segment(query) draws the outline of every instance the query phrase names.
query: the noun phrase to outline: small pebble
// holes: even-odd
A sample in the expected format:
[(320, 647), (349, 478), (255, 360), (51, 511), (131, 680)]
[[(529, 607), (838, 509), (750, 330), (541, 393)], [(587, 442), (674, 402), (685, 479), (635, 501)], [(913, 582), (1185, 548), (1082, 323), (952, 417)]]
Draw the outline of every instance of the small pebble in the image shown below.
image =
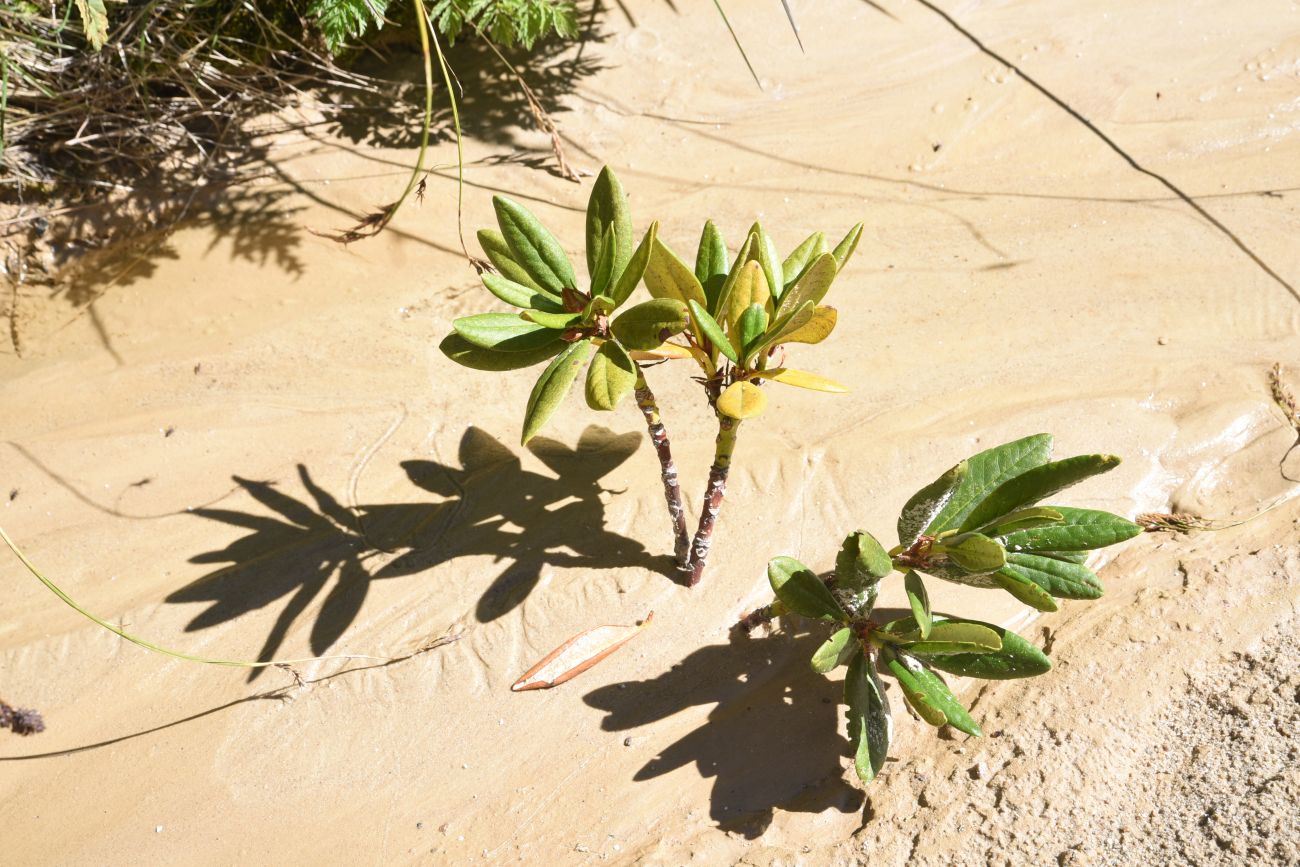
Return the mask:
[(1169, 341), (1168, 337), (1160, 336), (1157, 341), (1158, 345), (1165, 346), (1163, 345), (1168, 345)]
[(983, 760), (968, 769), (968, 774), (971, 779), (977, 780), (986, 778), (988, 775), (988, 766)]

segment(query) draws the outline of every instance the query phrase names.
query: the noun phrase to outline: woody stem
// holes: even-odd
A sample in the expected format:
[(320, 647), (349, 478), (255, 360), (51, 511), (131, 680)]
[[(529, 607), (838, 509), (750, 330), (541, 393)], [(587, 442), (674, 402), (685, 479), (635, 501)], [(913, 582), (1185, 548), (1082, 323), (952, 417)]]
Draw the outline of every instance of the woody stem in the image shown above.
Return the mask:
[(665, 426), (662, 422), (655, 397), (648, 384), (639, 365), (633, 395), (646, 421), (648, 432), (661, 466), (661, 474), (665, 498), (674, 533), (674, 553), (678, 570), (684, 572), (690, 569), (690, 544), (678, 475)]
[(726, 485), (740, 421), (718, 413), (719, 429), (716, 442), (714, 459), (710, 472), (701, 513), (699, 525), (691, 545), (691, 554), (689, 586), (695, 586), (701, 579), (711, 546), (712, 536), (726, 491)]

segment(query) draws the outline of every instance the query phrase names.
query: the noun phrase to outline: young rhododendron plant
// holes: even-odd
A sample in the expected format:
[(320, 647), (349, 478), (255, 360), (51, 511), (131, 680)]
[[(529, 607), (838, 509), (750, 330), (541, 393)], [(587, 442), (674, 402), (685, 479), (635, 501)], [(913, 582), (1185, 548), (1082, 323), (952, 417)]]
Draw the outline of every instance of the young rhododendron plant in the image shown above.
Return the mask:
[[(846, 538), (832, 573), (822, 578), (789, 556), (772, 559), (767, 570), (776, 601), (741, 620), (745, 630), (788, 612), (829, 622), (839, 627), (812, 656), (812, 669), (823, 674), (847, 664), (844, 693), (856, 772), (864, 784), (875, 778), (886, 758), (892, 731), (889, 705), (879, 672), (894, 676), (909, 707), (933, 726), (949, 725), (975, 737), (983, 733), (938, 672), (987, 679), (1009, 679), (1041, 675), (1052, 666), (1041, 650), (1014, 633), (995, 625), (933, 612), (922, 575), (982, 588), (1001, 588), (1040, 611), (1056, 611), (1056, 599), (1094, 599), (1102, 596), (1101, 582), (1085, 564), (1089, 551), (1127, 540), (1143, 531), (1139, 525), (1109, 512), (1037, 504), (1076, 482), (1114, 468), (1120, 459), (1107, 455), (1085, 455), (1051, 462), (1051, 436), (1040, 434), (995, 447), (961, 462), (909, 499), (898, 520), (899, 545), (888, 552), (872, 535), (859, 530)], [(881, 580), (900, 571), (912, 615), (882, 624), (872, 617)]]
[[(577, 289), (577, 277), (559, 241), (525, 208), (504, 196), (493, 199), (501, 231), (480, 230), (479, 241), (497, 271), (481, 276), (490, 293), (521, 311), (486, 313), (457, 319), (439, 348), (455, 362), (484, 371), (514, 370), (550, 360), (531, 393), (525, 412), (523, 442), (534, 436), (559, 407), (586, 365), (585, 392), (589, 408), (609, 412), (631, 393), (646, 422), (657, 455), (673, 531), (677, 567), (694, 585), (704, 570), (741, 420), (759, 416), (767, 402), (761, 385), (768, 381), (831, 392), (848, 390), (827, 378), (784, 367), (785, 344), (821, 342), (837, 323), (835, 310), (820, 303), (862, 236), (860, 223), (831, 251), (822, 232), (813, 234), (782, 262), (765, 230), (755, 223), (733, 264), (723, 238), (711, 221), (706, 224), (694, 271), (659, 240), (654, 222), (636, 247), (626, 196), (614, 173), (605, 167), (593, 187), (585, 219), (589, 290)], [(717, 443), (699, 524), (693, 539), (688, 532), (678, 476), (657, 401), (644, 375), (643, 363), (692, 358), (702, 370), (701, 382), (718, 419)], [(643, 277), (652, 299), (622, 309)]]
[[(825, 392), (842, 393), (848, 388), (825, 377), (785, 366), (787, 343), (817, 344), (829, 336), (837, 322), (836, 309), (821, 303), (861, 238), (862, 224), (855, 225), (832, 252), (822, 232), (812, 234), (782, 261), (775, 245), (761, 225), (755, 222), (733, 263), (721, 233), (711, 220), (704, 227), (693, 270), (656, 237), (644, 277), (649, 293), (664, 303), (682, 304), (689, 313), (689, 325), (680, 332), (685, 352), (678, 355), (694, 359), (702, 371), (701, 382), (719, 423), (715, 451), (697, 530), (678, 566), (688, 574), (691, 586), (699, 582), (706, 564), (741, 422), (761, 415), (768, 400), (761, 386), (768, 381)], [(678, 536), (678, 550), (687, 543), (682, 527)], [(670, 500), (669, 507), (676, 514), (682, 506)]]

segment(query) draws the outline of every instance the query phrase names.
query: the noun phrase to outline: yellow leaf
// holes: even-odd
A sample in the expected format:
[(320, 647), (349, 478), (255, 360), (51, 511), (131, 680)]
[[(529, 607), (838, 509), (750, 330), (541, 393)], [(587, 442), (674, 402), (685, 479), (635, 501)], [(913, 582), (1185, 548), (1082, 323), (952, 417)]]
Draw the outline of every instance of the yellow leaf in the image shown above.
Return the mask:
[(766, 407), (767, 399), (761, 388), (750, 382), (742, 381), (731, 384), (717, 400), (717, 408), (720, 413), (736, 419), (748, 419), (760, 415)]
[(816, 344), (825, 339), (833, 330), (837, 323), (837, 310), (832, 307), (816, 307), (813, 312), (811, 319), (787, 335), (781, 337), (781, 343), (793, 343)]
[(664, 343), (652, 350), (635, 350), (630, 353), (635, 360), (687, 359), (694, 357), (690, 348), (672, 343)]
[(728, 300), (727, 323), (731, 328), (732, 334), (736, 333), (736, 324), (746, 309), (755, 303), (766, 308), (771, 298), (771, 291), (763, 271), (758, 262), (752, 260), (742, 265)]
[(754, 376), (789, 385), (806, 389), (831, 393), (845, 393), (849, 391), (848, 387), (831, 379), (809, 372), (784, 368), (779, 368), (771, 370), (757, 371)]

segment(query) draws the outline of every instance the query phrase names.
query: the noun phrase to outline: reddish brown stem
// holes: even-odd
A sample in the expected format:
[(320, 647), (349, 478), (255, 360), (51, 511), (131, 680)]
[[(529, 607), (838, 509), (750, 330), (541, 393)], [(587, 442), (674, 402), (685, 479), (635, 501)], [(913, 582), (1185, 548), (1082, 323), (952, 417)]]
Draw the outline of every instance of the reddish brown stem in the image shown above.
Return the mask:
[(674, 533), (674, 554), (678, 571), (685, 572), (690, 570), (690, 544), (678, 475), (665, 426), (662, 422), (656, 400), (645, 379), (642, 371), (638, 368), (634, 394), (637, 404), (645, 418), (649, 435), (661, 465), (661, 475), (665, 498)]
[(740, 421), (723, 415), (719, 414), (719, 431), (716, 442), (714, 462), (711, 468), (701, 512), (699, 525), (691, 545), (691, 555), (689, 585), (694, 587), (701, 580), (706, 564), (712, 541), (712, 537), (725, 495), (728, 475)]

